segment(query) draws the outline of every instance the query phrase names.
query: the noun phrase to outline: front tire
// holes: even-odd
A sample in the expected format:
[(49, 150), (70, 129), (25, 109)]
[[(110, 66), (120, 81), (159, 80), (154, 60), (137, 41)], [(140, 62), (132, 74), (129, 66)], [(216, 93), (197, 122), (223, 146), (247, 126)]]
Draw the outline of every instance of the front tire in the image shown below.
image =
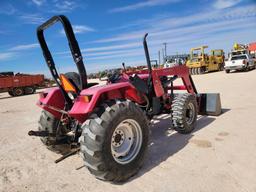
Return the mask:
[(174, 129), (178, 132), (182, 134), (187, 134), (193, 131), (195, 127), (197, 118), (197, 112), (198, 110), (197, 103), (195, 95), (187, 93), (183, 94), (180, 94), (175, 97), (172, 104), (172, 121)]
[(118, 100), (108, 102), (100, 106), (89, 118), (82, 126), (82, 133), (80, 140), (81, 153), (84, 160), (85, 164), (89, 171), (99, 179), (107, 181), (120, 182), (127, 180), (138, 172), (143, 163), (147, 148), (149, 135), (148, 121), (146, 116), (140, 108), (130, 101), (124, 100), (122, 101)]
[(243, 71), (248, 72), (249, 71), (249, 67), (248, 64), (247, 64), (244, 69)]
[(230, 73), (230, 70), (228, 69), (225, 70), (226, 73)]

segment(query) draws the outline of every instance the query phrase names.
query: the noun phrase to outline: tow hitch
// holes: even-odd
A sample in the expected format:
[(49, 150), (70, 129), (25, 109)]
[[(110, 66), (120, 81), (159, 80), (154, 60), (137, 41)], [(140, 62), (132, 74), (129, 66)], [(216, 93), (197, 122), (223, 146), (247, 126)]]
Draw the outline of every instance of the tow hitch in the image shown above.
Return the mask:
[(49, 136), (55, 137), (57, 135), (51, 134), (47, 131), (36, 131), (30, 130), (28, 133), (29, 136), (46, 137), (50, 137)]

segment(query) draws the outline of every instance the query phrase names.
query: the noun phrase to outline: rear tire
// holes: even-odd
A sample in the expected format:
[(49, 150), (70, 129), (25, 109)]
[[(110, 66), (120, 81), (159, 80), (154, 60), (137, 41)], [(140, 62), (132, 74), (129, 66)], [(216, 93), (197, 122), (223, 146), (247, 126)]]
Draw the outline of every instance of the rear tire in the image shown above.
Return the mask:
[(248, 63), (244, 69), (245, 72), (248, 72), (249, 70), (249, 68)]
[(224, 69), (224, 63), (221, 63), (219, 66), (219, 71), (223, 71)]
[[(42, 137), (40, 139), (45, 146), (51, 151), (58, 153), (64, 154), (70, 151), (70, 146), (65, 144), (57, 145), (56, 144), (56, 134), (57, 128), (59, 124), (59, 120), (52, 115), (52, 114), (45, 110), (42, 110), (40, 118), (38, 123), (38, 130), (41, 131), (47, 131), (54, 136)], [(60, 126), (62, 126), (61, 124)]]
[(96, 178), (107, 181), (121, 182), (126, 180), (137, 173), (142, 166), (147, 149), (149, 133), (148, 123), (147, 118), (143, 111), (131, 101), (124, 100), (122, 101), (119, 100), (115, 101), (111, 101), (100, 106), (89, 118), (82, 126), (82, 133), (80, 140), (81, 154), (84, 160), (86, 166), (92, 174), (96, 176)]
[(191, 68), (191, 75), (194, 75), (194, 68)]
[(192, 75), (192, 70), (193, 69), (189, 68), (189, 74)]
[(230, 70), (228, 69), (225, 70), (226, 73), (230, 73)]
[(23, 88), (19, 87), (15, 88), (13, 90), (13, 96), (20, 96), (24, 95), (24, 91)]
[(194, 68), (194, 72), (192, 72), (196, 75), (198, 75), (198, 73), (197, 68)]
[(27, 94), (31, 94), (35, 93), (36, 90), (35, 87), (25, 87), (24, 91), (26, 95)]
[(197, 118), (197, 112), (198, 110), (197, 103), (195, 95), (187, 93), (183, 94), (180, 94), (175, 97), (172, 104), (172, 121), (174, 129), (178, 132), (182, 134), (187, 134), (193, 131), (195, 127)]
[(200, 67), (200, 74), (204, 74), (205, 72), (205, 71), (204, 67)]
[(197, 68), (197, 73), (198, 75), (201, 74), (201, 68), (199, 68), (201, 67)]
[(196, 75), (196, 68), (192, 68), (192, 71), (193, 75)]
[(14, 96), (14, 95), (13, 91), (8, 91), (8, 93), (10, 96)]

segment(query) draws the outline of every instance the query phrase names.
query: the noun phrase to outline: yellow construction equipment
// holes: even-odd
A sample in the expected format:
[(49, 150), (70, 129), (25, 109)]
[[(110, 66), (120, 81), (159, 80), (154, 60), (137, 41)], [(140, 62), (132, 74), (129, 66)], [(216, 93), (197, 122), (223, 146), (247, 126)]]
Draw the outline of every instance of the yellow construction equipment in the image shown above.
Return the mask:
[(209, 47), (207, 46), (200, 46), (202, 47), (192, 48), (191, 47), (190, 58), (187, 60), (186, 65), (190, 70), (190, 74), (201, 74), (206, 72), (223, 70), (224, 61), (225, 57), (224, 56), (224, 51), (221, 49), (211, 50), (209, 55), (205, 53), (205, 49)]
[(245, 54), (250, 54), (250, 51), (248, 49), (248, 45), (244, 44), (240, 44), (236, 43), (233, 45), (233, 49), (232, 49), (230, 54), (232, 55), (230, 56)]
[(233, 47), (234, 50), (242, 50), (247, 49), (248, 46), (247, 45), (235, 43)]

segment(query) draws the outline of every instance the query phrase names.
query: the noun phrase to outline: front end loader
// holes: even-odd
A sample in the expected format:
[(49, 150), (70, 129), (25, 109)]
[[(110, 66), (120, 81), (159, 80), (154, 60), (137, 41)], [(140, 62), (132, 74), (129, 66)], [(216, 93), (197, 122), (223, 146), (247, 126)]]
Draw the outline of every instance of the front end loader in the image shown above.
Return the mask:
[[(45, 60), (53, 77), (59, 87), (48, 89), (41, 93), (37, 104), (42, 110), (37, 131), (30, 131), (28, 135), (35, 136), (39, 136), (44, 144), (53, 151), (61, 153), (65, 155), (56, 161), (57, 163), (66, 157), (79, 151), (84, 161), (85, 165), (95, 177), (102, 180), (116, 182), (125, 181), (137, 173), (142, 166), (148, 146), (149, 136), (149, 121), (156, 115), (163, 113), (169, 113), (171, 117), (170, 123), (176, 131), (182, 134), (188, 134), (196, 128), (197, 114), (208, 115), (219, 115), (221, 111), (220, 99), (219, 94), (199, 94), (197, 90), (186, 66), (177, 66), (170, 68), (152, 68), (145, 34), (143, 41), (147, 64), (147, 68), (141, 70), (137, 73), (125, 71), (110, 78), (107, 84), (100, 86), (88, 82), (82, 56), (71, 25), (68, 19), (62, 15), (53, 17), (38, 27), (37, 32), (38, 39), (42, 49)], [(62, 23), (74, 61), (78, 69), (78, 73), (71, 72), (64, 74), (59, 74), (56, 69), (55, 64), (44, 37), (44, 30), (57, 22)], [(177, 79), (182, 79), (182, 85), (173, 85)], [(180, 94), (181, 90), (185, 93)]]

